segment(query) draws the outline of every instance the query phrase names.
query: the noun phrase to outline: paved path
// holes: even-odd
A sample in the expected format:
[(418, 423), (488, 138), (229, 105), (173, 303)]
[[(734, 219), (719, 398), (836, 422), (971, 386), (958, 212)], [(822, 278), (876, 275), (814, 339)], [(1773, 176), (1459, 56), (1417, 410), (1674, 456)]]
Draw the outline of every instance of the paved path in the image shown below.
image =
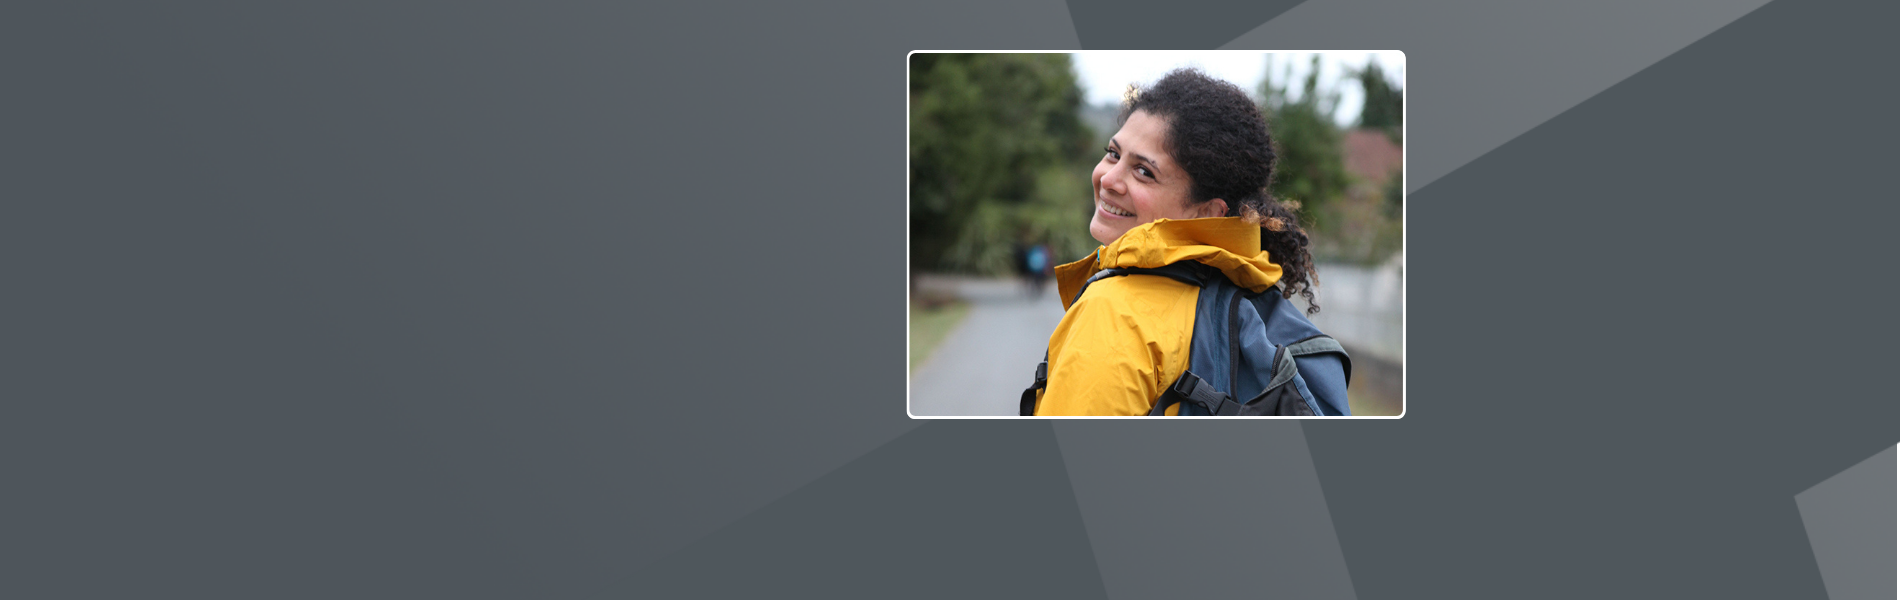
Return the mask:
[(935, 278), (918, 282), (921, 287), (928, 286), (952, 292), (970, 302), (970, 312), (912, 375), (910, 413), (917, 417), (971, 415), (1016, 416), (1021, 391), (1032, 381), (1034, 369), (1046, 351), (1048, 338), (1063, 314), (1052, 282), (1039, 298), (1031, 298), (1020, 281), (958, 278)]

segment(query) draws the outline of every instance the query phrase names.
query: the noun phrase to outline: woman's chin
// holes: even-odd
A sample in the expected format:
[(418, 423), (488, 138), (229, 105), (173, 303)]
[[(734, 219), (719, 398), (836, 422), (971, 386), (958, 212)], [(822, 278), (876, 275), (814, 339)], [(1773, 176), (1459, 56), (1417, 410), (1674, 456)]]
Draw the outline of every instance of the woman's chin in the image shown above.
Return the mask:
[(1126, 230), (1119, 230), (1111, 227), (1103, 223), (1099, 216), (1091, 221), (1090, 230), (1091, 235), (1099, 242), (1104, 245), (1112, 244)]

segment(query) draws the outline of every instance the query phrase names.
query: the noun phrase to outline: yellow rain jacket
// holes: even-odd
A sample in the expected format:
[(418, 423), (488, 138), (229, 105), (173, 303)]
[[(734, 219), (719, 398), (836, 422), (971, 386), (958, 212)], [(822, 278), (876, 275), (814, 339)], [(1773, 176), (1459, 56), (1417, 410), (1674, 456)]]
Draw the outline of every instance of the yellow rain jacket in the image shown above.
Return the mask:
[[(1136, 275), (1106, 278), (1089, 285), (1086, 296), (1077, 301), (1074, 296), (1090, 276), (1103, 269), (1125, 267), (1154, 268), (1190, 259), (1219, 269), (1235, 284), (1258, 294), (1277, 283), (1282, 271), (1260, 247), (1260, 227), (1234, 217), (1181, 220), (1160, 219), (1134, 228), (1086, 259), (1055, 268), (1061, 298), (1067, 312), (1049, 339), (1047, 387), (1039, 392), (1035, 415), (1146, 415), (1159, 395), (1186, 371), (1199, 288), (1165, 277)], [(1166, 411), (1172, 416), (1180, 409), (1178, 404)]]

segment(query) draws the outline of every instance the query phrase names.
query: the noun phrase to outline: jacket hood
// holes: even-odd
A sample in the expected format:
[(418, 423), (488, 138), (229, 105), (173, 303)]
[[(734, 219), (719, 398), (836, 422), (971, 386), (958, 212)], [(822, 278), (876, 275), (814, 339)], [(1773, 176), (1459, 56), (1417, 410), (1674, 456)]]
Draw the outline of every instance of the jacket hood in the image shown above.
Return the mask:
[(1218, 269), (1233, 283), (1254, 293), (1263, 292), (1279, 281), (1282, 271), (1260, 247), (1260, 227), (1235, 216), (1181, 220), (1160, 219), (1133, 228), (1109, 245), (1100, 247), (1094, 254), (1079, 261), (1057, 267), (1056, 272), (1061, 299), (1066, 309), (1087, 279), (1103, 269), (1124, 267), (1155, 268), (1186, 260), (1193, 260)]

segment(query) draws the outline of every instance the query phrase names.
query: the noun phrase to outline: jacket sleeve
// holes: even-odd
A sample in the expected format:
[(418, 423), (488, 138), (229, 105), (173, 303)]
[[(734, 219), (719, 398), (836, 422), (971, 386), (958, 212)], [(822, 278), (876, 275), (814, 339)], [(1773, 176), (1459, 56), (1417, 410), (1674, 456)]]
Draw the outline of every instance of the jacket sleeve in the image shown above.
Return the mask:
[(1178, 350), (1172, 337), (1149, 316), (1132, 314), (1127, 303), (1117, 296), (1103, 295), (1083, 298), (1072, 307), (1051, 337), (1048, 382), (1035, 411), (1038, 416), (1115, 415), (1146, 415), (1165, 386), (1161, 381), (1167, 369), (1165, 361)]

